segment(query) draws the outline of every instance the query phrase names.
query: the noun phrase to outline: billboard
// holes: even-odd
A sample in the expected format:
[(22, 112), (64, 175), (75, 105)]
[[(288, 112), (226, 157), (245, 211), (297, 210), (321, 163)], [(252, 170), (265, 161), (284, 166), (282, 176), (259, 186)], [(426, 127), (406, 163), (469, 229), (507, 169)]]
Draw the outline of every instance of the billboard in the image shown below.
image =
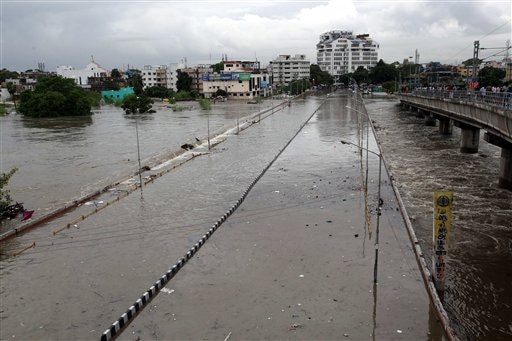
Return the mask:
[(436, 191), (434, 194), (434, 205), (433, 228), (433, 274), (436, 287), (440, 291), (444, 290), (445, 272), (445, 265), (451, 229), (452, 219), (452, 209), (453, 193), (446, 191)]
[(249, 73), (239, 73), (239, 75), (238, 79), (242, 81), (249, 81), (251, 77), (251, 74)]
[(221, 74), (213, 73), (204, 73), (202, 76), (202, 80), (205, 81), (231, 81), (236, 80), (245, 81), (249, 81), (251, 77), (251, 73), (246, 73), (226, 72), (224, 73), (219, 73)]

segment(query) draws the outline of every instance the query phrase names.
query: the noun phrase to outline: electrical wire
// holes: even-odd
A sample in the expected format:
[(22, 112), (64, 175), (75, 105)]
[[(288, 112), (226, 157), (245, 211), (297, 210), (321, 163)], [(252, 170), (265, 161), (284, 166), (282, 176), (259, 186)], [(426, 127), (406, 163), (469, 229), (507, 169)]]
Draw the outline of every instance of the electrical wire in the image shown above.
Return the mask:
[[(511, 20), (509, 20), (489, 32), (483, 36), (476, 40), (478, 40), (478, 41), (483, 39), (487, 37), (498, 30), (511, 22)], [(450, 56), (449, 60), (453, 60), (454, 59), (463, 51), (469, 48), (475, 46), (472, 44), (469, 45), (463, 48), (457, 52), (451, 57)]]

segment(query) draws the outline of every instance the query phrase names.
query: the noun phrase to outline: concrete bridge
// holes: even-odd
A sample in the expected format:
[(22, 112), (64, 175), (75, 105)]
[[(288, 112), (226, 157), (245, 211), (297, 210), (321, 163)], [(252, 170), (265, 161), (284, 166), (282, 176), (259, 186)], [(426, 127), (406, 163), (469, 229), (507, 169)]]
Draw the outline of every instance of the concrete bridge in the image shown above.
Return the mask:
[(411, 93), (402, 93), (397, 95), (403, 106), (413, 110), (417, 110), (418, 114), (424, 117), (426, 125), (436, 126), (436, 120), (439, 120), (439, 134), (452, 134), (453, 125), (461, 129), (460, 152), (465, 153), (474, 153), (478, 152), (480, 132), (481, 129), (485, 130), (484, 140), (501, 148), (501, 156), (498, 186), (512, 191), (512, 93), (508, 92), (502, 93), (481, 93), (477, 91), (469, 91), (463, 90), (451, 91), (429, 90), (416, 90)]

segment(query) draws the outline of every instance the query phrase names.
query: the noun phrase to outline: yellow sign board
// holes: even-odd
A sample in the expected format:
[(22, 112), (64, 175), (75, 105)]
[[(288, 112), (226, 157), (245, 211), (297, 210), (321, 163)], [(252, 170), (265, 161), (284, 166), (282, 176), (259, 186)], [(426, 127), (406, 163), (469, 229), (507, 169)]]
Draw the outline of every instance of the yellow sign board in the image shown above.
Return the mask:
[(449, 241), (451, 231), (452, 215), (453, 193), (446, 191), (436, 191), (434, 194), (434, 205), (433, 228), (433, 245), (434, 249), (433, 262), (434, 279), (438, 290), (444, 290), (445, 270), (445, 264)]

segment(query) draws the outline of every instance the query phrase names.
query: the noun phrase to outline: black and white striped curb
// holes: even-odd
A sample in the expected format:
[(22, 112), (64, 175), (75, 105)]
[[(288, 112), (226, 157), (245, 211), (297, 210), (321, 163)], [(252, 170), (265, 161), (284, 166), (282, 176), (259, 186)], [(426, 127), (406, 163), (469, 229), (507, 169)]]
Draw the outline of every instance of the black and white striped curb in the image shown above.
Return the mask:
[(125, 311), (101, 336), (100, 341), (110, 341), (119, 334), (122, 329), (130, 323), (160, 291), (178, 272), (198, 251), (221, 225), (231, 216), (242, 203), (252, 189), (279, 157), (319, 109), (324, 102), (323, 100), (320, 105), (300, 127), (287, 143), (263, 170), (252, 182), (233, 206), (208, 230), (196, 244), (194, 244), (184, 256), (158, 280)]

